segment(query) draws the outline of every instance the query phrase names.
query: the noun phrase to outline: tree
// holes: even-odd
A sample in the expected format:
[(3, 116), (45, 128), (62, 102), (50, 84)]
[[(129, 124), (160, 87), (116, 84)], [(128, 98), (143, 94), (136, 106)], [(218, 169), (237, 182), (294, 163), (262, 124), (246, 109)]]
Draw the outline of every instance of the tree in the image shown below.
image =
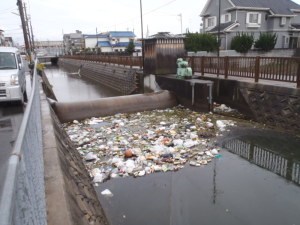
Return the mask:
[(239, 33), (232, 39), (231, 44), (231, 49), (236, 50), (238, 52), (243, 53), (247, 53), (251, 48), (253, 44), (254, 40), (253, 35), (251, 35), (243, 33)]
[(192, 52), (201, 51), (206, 51), (210, 52), (215, 51), (217, 50), (219, 45), (217, 40), (216, 36), (213, 35), (208, 33), (201, 34), (197, 33), (187, 33), (184, 42), (185, 47), (186, 51), (194, 51)]
[(125, 53), (132, 54), (134, 52), (135, 46), (133, 40), (130, 40), (130, 41), (125, 51), (127, 52)]
[(266, 33), (260, 33), (260, 35), (259, 39), (255, 41), (255, 48), (261, 49), (261, 50), (265, 51), (269, 51), (273, 49), (274, 49), (275, 46), (277, 41), (277, 36), (274, 32), (274, 34)]

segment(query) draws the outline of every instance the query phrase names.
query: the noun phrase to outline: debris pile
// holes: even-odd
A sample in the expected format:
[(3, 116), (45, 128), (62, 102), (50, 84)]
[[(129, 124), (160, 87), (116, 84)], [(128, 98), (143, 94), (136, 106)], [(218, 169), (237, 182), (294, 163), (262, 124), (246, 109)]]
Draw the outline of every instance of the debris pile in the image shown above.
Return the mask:
[(214, 109), (213, 107), (214, 112), (221, 113), (236, 113), (239, 112), (235, 109), (229, 108), (231, 107), (224, 105), (226, 104), (218, 104), (214, 102)]
[(221, 157), (219, 149), (214, 147), (212, 138), (218, 135), (228, 127), (234, 125), (233, 121), (221, 120), (216, 120), (213, 114), (203, 114), (192, 111), (181, 106), (178, 106), (171, 109), (158, 110), (128, 114), (117, 114), (113, 116), (87, 119), (81, 122), (75, 121), (71, 123), (64, 124), (64, 128), (82, 156), (87, 167), (95, 183), (102, 182), (110, 178), (125, 177), (130, 175), (137, 177), (152, 173), (161, 171), (165, 172), (178, 170), (188, 164), (192, 166), (199, 166), (208, 164), (214, 157)]

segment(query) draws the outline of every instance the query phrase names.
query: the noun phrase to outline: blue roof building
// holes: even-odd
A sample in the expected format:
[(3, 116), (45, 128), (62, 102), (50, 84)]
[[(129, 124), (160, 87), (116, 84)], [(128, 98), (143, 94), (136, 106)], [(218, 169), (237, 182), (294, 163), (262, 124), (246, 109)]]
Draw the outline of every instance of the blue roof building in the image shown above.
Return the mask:
[[(125, 51), (130, 42), (131, 41), (135, 41), (135, 39), (136, 35), (131, 31), (110, 31), (106, 33), (92, 34), (86, 34), (84, 35), (86, 46), (86, 47), (93, 48), (97, 47), (101, 49), (102, 52), (121, 52)], [(140, 50), (142, 46), (140, 43), (134, 43), (136, 49)]]
[(112, 46), (109, 41), (98, 41), (98, 47), (112, 47)]
[(131, 31), (110, 31), (108, 32), (110, 37), (124, 37), (131, 38), (129, 37), (133, 38), (137, 36)]

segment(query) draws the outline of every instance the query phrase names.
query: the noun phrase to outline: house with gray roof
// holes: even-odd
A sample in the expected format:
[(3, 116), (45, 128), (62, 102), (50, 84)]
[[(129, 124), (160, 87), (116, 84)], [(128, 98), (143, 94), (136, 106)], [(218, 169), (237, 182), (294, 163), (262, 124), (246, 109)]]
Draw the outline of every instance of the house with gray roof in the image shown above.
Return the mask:
[[(300, 47), (300, 5), (290, 0), (208, 0), (200, 15), (203, 20), (203, 31), (215, 34), (217, 35), (220, 30), (221, 49), (230, 49), (231, 41), (238, 33), (245, 33), (252, 34), (255, 40), (259, 38), (260, 33), (277, 33), (277, 42), (275, 48), (295, 48)], [(220, 16), (219, 13), (219, 6), (220, 8)]]
[(63, 43), (65, 50), (66, 53), (71, 54), (72, 54), (77, 51), (81, 51), (84, 47), (84, 40), (82, 32), (78, 30), (77, 29), (75, 33), (64, 34), (63, 37)]

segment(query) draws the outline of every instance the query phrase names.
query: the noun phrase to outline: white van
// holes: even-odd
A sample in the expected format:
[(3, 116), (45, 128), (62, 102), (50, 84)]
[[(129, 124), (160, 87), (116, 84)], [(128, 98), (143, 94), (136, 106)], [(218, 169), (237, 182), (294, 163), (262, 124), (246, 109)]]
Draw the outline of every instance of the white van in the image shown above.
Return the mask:
[(25, 69), (23, 61), (21, 57), (18, 49), (13, 47), (0, 47), (0, 102), (13, 101), (18, 101), (22, 103), (27, 100), (26, 88)]

